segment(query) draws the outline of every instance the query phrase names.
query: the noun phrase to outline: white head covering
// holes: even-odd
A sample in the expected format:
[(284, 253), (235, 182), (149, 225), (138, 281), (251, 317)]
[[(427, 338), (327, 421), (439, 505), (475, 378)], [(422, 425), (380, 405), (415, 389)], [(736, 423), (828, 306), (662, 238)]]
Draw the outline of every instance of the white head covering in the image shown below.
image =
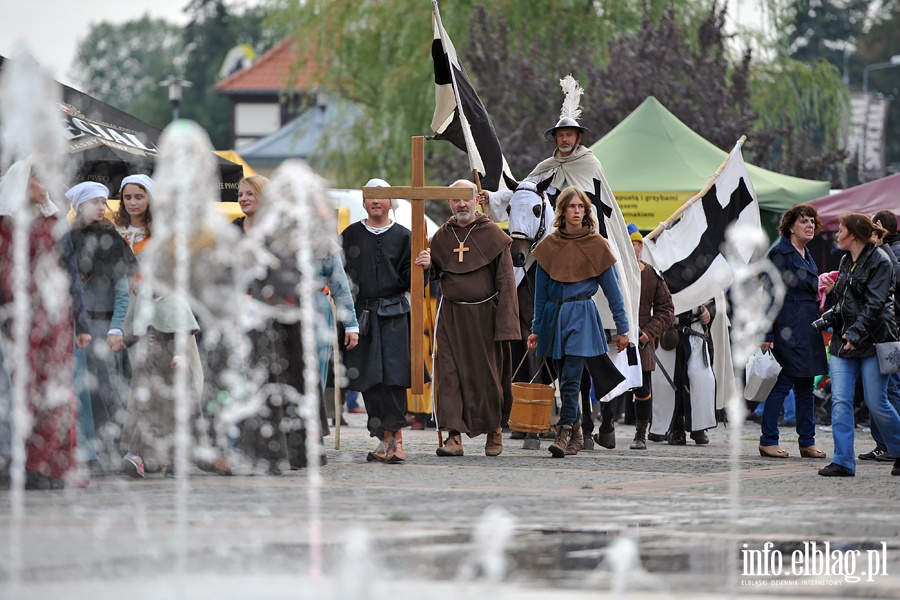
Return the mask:
[[(364, 187), (391, 187), (389, 183), (382, 179), (378, 178), (373, 178), (368, 181)], [(395, 211), (399, 208), (399, 203), (397, 199), (391, 199), (391, 210)]]
[(153, 193), (154, 182), (147, 174), (133, 174), (125, 177), (121, 182), (119, 190), (120, 194), (125, 186), (130, 183), (141, 185), (147, 191), (152, 199)]
[(108, 200), (109, 190), (105, 185), (97, 182), (86, 181), (78, 184), (69, 189), (65, 194), (66, 198), (71, 202), (73, 211), (77, 211), (78, 207), (88, 201), (100, 197)]

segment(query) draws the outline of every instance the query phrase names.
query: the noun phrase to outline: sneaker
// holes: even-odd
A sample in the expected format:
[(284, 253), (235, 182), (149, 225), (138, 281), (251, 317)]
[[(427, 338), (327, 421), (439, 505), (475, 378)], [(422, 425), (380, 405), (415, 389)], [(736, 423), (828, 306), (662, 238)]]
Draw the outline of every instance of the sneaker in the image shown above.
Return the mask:
[(884, 462), (891, 462), (895, 460), (888, 455), (886, 451), (878, 448), (877, 448), (869, 452), (858, 455), (857, 459), (862, 460)]
[(122, 469), (124, 473), (133, 478), (145, 478), (145, 471), (143, 459), (139, 455), (129, 452), (122, 458)]
[(829, 477), (854, 477), (855, 474), (842, 466), (831, 462), (829, 465), (818, 470), (818, 475)]
[(891, 473), (892, 476), (900, 476), (900, 458), (899, 458), (894, 461), (894, 464)]

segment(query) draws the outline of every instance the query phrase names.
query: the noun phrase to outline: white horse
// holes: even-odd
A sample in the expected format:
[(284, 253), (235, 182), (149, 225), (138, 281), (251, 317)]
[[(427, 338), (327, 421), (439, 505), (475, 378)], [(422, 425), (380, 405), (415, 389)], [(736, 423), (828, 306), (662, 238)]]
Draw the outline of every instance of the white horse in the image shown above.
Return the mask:
[(511, 251), (513, 264), (516, 269), (516, 281), (519, 286), (525, 275), (535, 263), (531, 251), (544, 237), (555, 230), (553, 223), (554, 211), (545, 193), (550, 181), (549, 179), (537, 184), (530, 181), (517, 182), (504, 175), (508, 187), (515, 190), (506, 208), (508, 219), (508, 230), (512, 240)]

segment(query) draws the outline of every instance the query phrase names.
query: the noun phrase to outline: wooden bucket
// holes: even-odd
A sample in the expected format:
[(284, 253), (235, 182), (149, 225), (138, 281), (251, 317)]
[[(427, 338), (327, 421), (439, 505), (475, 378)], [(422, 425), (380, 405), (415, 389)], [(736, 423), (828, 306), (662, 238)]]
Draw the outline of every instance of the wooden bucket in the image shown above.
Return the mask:
[(551, 414), (554, 402), (555, 390), (553, 386), (544, 384), (519, 382), (512, 382), (513, 403), (509, 419), (509, 429), (516, 431), (530, 433), (544, 433), (549, 429)]

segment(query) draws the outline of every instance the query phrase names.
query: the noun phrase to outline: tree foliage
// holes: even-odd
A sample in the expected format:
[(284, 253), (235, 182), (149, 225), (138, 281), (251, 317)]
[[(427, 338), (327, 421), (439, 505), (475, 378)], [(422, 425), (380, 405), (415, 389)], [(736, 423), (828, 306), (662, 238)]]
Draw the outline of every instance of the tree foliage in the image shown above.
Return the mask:
[[(181, 29), (164, 20), (145, 17), (118, 25), (102, 22), (93, 26), (89, 35), (79, 42), (74, 65), (74, 76), (84, 87), (87, 92), (120, 109), (130, 112), (155, 124), (166, 123), (167, 119), (160, 121), (158, 117), (165, 115), (167, 105), (165, 93), (157, 84), (179, 66), (182, 46)], [(163, 115), (159, 114), (158, 107), (163, 107)]]
[(215, 93), (218, 72), (229, 49), (240, 43), (248, 43), (261, 54), (287, 33), (284, 23), (269, 20), (266, 7), (262, 5), (249, 8), (231, 7), (220, 0), (194, 0), (185, 8), (191, 18), (189, 25), (183, 28), (163, 20), (147, 17), (119, 24), (102, 22), (95, 26), (89, 36), (80, 42), (74, 65), (76, 76), (86, 91), (104, 101), (159, 127), (167, 125), (171, 119), (172, 109), (165, 89), (158, 83), (174, 73), (192, 82), (192, 87), (184, 89), (181, 116), (196, 120), (207, 129), (215, 146), (224, 149), (230, 142), (230, 107), (227, 99)]
[(648, 96), (655, 96), (675, 115), (698, 134), (722, 149), (730, 149), (743, 133), (751, 137), (756, 114), (752, 107), (748, 81), (750, 75), (751, 53), (746, 50), (735, 65), (730, 64), (726, 48), (725, 9), (714, 4), (692, 31), (686, 31), (686, 26), (679, 24), (673, 11), (669, 11), (655, 24), (646, 19), (638, 32), (621, 36), (610, 44), (610, 63), (592, 73), (592, 81), (604, 86), (603, 103), (589, 113), (597, 122), (598, 133), (605, 134), (629, 114)]
[(843, 62), (843, 51), (864, 33), (867, 23), (871, 0), (793, 0), (785, 16), (789, 19), (786, 29), (789, 56), (796, 60), (809, 63), (822, 59), (841, 69)]
[[(390, 3), (373, 0), (309, 0), (303, 3), (279, 0), (277, 18), (296, 26), (295, 35), (302, 50), (301, 64), (311, 60), (322, 67), (322, 87), (362, 104), (366, 114), (346, 143), (346, 152), (333, 158), (332, 170), (341, 174), (338, 184), (354, 186), (376, 174), (399, 181), (409, 180), (410, 135), (427, 135), (434, 106), (433, 68), (430, 51), (432, 37), (430, 4), (421, 0), (396, 0)], [(560, 100), (557, 79), (569, 72), (580, 74), (592, 63), (605, 61), (606, 44), (617, 32), (638, 26), (645, 11), (657, 16), (672, 4), (686, 14), (693, 14), (695, 4), (689, 0), (649, 0), (640, 3), (611, 0), (499, 0), (489, 3), (461, 0), (443, 3), (442, 21), (487, 108), (494, 119), (504, 150), (516, 173), (531, 170), (533, 157), (546, 151), (539, 133), (554, 123)], [(426, 145), (430, 179), (447, 183), (469, 172), (465, 159), (450, 144), (438, 143)]]

